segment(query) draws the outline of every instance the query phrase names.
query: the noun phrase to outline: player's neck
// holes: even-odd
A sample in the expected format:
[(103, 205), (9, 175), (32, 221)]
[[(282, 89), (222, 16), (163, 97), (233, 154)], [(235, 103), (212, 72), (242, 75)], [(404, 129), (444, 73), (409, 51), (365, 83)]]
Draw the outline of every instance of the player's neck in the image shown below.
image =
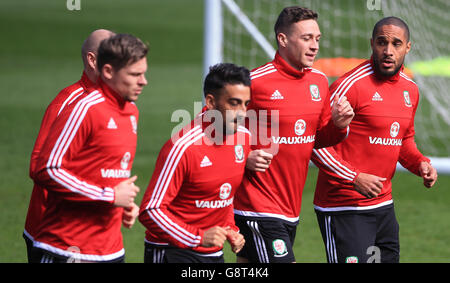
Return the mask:
[(300, 63), (290, 60), (289, 56), (282, 50), (278, 50), (278, 53), (282, 60), (284, 60), (284, 64), (285, 63), (290, 66), (289, 67), (298, 72), (303, 72), (305, 67), (307, 66), (304, 66)]
[(288, 61), (281, 53), (277, 52), (276, 57), (275, 55), (274, 63), (278, 71), (279, 71), (290, 78), (297, 79), (301, 78), (304, 76), (306, 69), (303, 67), (297, 66), (299, 67), (294, 67), (293, 64)]
[(84, 72), (89, 80), (94, 84), (97, 82), (98, 78), (98, 76), (95, 71), (88, 68), (86, 68), (85, 67)]

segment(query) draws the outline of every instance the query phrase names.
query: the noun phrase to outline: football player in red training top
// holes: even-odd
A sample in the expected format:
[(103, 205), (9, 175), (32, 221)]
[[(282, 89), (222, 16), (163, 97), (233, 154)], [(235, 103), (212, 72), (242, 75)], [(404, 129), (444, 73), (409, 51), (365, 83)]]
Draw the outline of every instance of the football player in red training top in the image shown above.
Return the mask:
[(244, 244), (244, 237), (238, 232), (233, 215), (233, 201), (235, 193), (243, 178), (247, 156), (250, 148), (250, 134), (246, 128), (242, 126), (250, 98), (250, 75), (247, 69), (233, 64), (225, 63), (212, 66), (204, 81), (205, 111), (196, 117), (193, 121), (167, 141), (160, 151), (151, 180), (142, 201), (139, 218), (140, 222), (147, 228), (145, 242), (145, 263), (224, 263), (222, 248), (225, 241), (229, 241), (233, 252), (238, 252)]
[(33, 250), (40, 253), (40, 262), (65, 262), (69, 261), (94, 262), (121, 262), (125, 259), (121, 229), (123, 208), (132, 206), (139, 188), (134, 185), (137, 176), (129, 178), (136, 149), (138, 112), (135, 102), (147, 82), (145, 76), (147, 68), (146, 56), (148, 49), (142, 41), (132, 35), (117, 34), (101, 42), (97, 57), (97, 65), (100, 75), (97, 86), (87, 94), (81, 97), (63, 110), (53, 124), (36, 163), (36, 173), (33, 180), (48, 191), (46, 207), (35, 238)]
[(293, 245), (300, 212), (302, 192), (307, 175), (312, 149), (334, 145), (346, 137), (349, 123), (353, 117), (353, 111), (345, 98), (330, 107), (328, 81), (325, 75), (311, 67), (319, 50), (320, 29), (316, 20), (318, 15), (309, 9), (298, 7), (287, 7), (280, 14), (274, 28), (278, 45), (278, 51), (275, 56), (274, 60), (254, 70), (251, 74), (251, 100), (248, 113), (257, 113), (260, 132), (255, 134), (249, 120), (249, 128), (257, 142), (252, 142), (252, 151), (249, 155), (246, 174), (235, 198), (235, 219), (241, 233), (245, 235), (246, 244), (238, 257), (238, 262), (294, 262)]
[[(82, 77), (79, 81), (63, 89), (52, 101), (46, 109), (34, 147), (32, 151), (30, 165), (29, 174), (32, 179), (35, 174), (36, 166), (36, 162), (51, 126), (65, 107), (71, 105), (79, 97), (88, 93), (94, 86), (99, 75), (96, 67), (97, 50), (100, 42), (114, 34), (113, 32), (102, 29), (93, 31), (84, 42), (81, 51), (84, 68)], [(47, 191), (34, 182), (34, 184), (29, 206), (25, 223), (25, 227), (23, 235), (27, 245), (28, 261), (33, 261), (31, 252), (33, 245), (33, 241), (46, 206), (45, 200), (47, 195)], [(129, 213), (125, 209), (124, 213)]]
[(337, 80), (330, 88), (332, 99), (347, 97), (356, 114), (351, 124), (351, 132), (345, 141), (333, 147), (314, 150), (313, 159), (320, 169), (315, 194), (314, 205), (326, 249), (328, 262), (399, 262), (399, 229), (395, 215), (391, 189), (391, 180), (394, 176), (397, 160), (410, 171), (423, 178), (425, 187), (432, 187), (437, 178), (437, 171), (430, 165), (430, 160), (422, 155), (417, 148), (414, 139), (414, 117), (419, 103), (419, 93), (417, 85), (402, 72), (404, 59), (411, 48), (409, 28), (404, 21), (395, 17), (381, 19), (374, 27), (371, 41), (372, 57)]

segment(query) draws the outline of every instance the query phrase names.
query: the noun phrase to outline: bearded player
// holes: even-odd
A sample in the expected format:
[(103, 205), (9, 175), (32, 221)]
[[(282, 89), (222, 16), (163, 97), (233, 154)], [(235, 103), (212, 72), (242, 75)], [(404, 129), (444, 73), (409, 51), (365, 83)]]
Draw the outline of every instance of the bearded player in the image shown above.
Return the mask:
[(243, 178), (246, 160), (250, 149), (250, 136), (248, 130), (242, 126), (250, 98), (250, 74), (246, 68), (227, 63), (213, 66), (205, 79), (204, 90), (206, 106), (203, 112), (188, 125), (168, 140), (161, 150), (149, 185), (142, 201), (139, 220), (147, 228), (145, 242), (145, 263), (224, 263), (222, 248), (225, 241), (229, 240), (233, 252), (239, 252), (245, 242), (235, 223), (233, 215), (233, 203), (234, 195)]
[(356, 114), (351, 124), (351, 131), (347, 139), (341, 143), (330, 148), (314, 150), (313, 160), (320, 169), (315, 194), (314, 205), (326, 249), (328, 262), (399, 262), (399, 228), (395, 215), (391, 182), (398, 161), (411, 172), (423, 178), (425, 187), (432, 187), (437, 178), (437, 171), (430, 165), (430, 160), (419, 152), (414, 140), (414, 117), (419, 103), (419, 91), (417, 85), (402, 72), (404, 60), (411, 48), (409, 28), (403, 20), (395, 17), (388, 17), (379, 21), (374, 27), (371, 41), (372, 57), (337, 80), (330, 88), (333, 97), (347, 98)]

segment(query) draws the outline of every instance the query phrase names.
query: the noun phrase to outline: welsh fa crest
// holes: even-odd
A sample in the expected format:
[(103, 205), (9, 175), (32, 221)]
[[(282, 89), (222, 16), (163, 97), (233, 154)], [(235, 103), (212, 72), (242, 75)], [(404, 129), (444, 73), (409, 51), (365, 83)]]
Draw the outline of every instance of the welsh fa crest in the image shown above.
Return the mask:
[(272, 247), (274, 252), (274, 256), (277, 257), (282, 257), (288, 254), (288, 252), (286, 244), (284, 240), (280, 239), (275, 239), (272, 243)]
[(132, 130), (134, 134), (137, 134), (137, 121), (135, 116), (133, 115), (130, 116), (130, 121), (132, 126)]
[(350, 257), (346, 257), (345, 263), (357, 263), (359, 262), (358, 257), (354, 256), (348, 256)]
[(238, 163), (242, 163), (244, 160), (244, 150), (242, 145), (235, 145), (234, 149), (235, 153), (235, 162)]
[(310, 94), (311, 92), (311, 97), (313, 101), (319, 101), (321, 100), (320, 93), (318, 86), (314, 84), (312, 84), (309, 86)]
[(404, 99), (405, 103), (406, 106), (408, 107), (412, 107), (410, 96), (408, 91), (404, 91), (403, 94)]

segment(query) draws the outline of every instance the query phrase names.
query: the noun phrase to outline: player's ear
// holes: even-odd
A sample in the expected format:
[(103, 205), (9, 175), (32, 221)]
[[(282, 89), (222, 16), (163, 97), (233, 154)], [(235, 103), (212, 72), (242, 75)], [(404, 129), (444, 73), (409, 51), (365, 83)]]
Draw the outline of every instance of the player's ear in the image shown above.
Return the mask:
[(112, 79), (114, 72), (114, 68), (109, 64), (105, 64), (102, 68), (101, 73), (104, 78), (109, 80)]
[(96, 60), (96, 55), (92, 52), (88, 52), (86, 55), (86, 59), (91, 69), (95, 70), (96, 68), (97, 61)]
[(216, 103), (215, 98), (213, 94), (208, 94), (210, 93), (206, 94), (205, 99), (205, 104), (208, 110), (216, 109)]
[(280, 33), (277, 34), (277, 38), (278, 44), (279, 46), (286, 47), (287, 43), (287, 38), (286, 34), (280, 32)]
[(409, 41), (406, 46), (406, 54), (408, 54), (411, 49), (411, 41)]

